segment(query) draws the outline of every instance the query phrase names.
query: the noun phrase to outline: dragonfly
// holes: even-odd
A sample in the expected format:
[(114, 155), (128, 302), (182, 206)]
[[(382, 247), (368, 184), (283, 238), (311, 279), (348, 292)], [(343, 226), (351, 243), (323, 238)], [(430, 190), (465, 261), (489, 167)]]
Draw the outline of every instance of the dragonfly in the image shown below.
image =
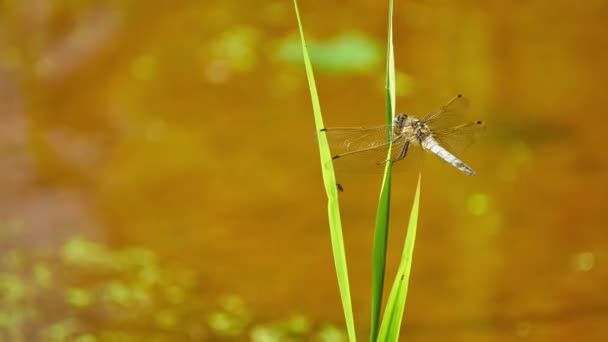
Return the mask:
[(411, 148), (421, 149), (433, 154), (467, 175), (472, 176), (476, 174), (474, 170), (453, 154), (450, 150), (455, 150), (469, 145), (484, 127), (484, 123), (480, 121), (461, 122), (468, 106), (468, 100), (461, 95), (457, 95), (446, 104), (437, 110), (430, 113), (420, 119), (415, 116), (402, 113), (394, 117), (391, 126), (382, 125), (373, 127), (335, 128), (327, 128), (320, 130), (327, 134), (332, 152), (338, 152), (332, 157), (336, 165), (345, 160), (363, 159), (363, 163), (379, 166), (384, 165), (387, 161), (387, 149), (392, 143), (392, 153), (390, 160), (395, 164), (405, 159)]

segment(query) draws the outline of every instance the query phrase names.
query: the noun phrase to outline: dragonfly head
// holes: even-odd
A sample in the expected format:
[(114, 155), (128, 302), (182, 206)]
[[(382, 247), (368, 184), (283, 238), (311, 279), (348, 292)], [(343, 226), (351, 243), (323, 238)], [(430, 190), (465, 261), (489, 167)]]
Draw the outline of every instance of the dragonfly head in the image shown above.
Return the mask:
[(393, 127), (398, 131), (399, 131), (404, 127), (407, 117), (407, 115), (402, 113), (394, 117), (393, 122)]

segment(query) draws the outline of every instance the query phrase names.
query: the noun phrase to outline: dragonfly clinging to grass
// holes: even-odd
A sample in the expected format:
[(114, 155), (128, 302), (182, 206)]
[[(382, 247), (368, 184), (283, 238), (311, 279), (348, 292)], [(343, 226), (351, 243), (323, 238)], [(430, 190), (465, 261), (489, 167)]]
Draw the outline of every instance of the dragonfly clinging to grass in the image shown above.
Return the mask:
[(333, 157), (335, 164), (343, 160), (362, 159), (366, 163), (373, 163), (379, 167), (387, 161), (387, 149), (389, 145), (389, 133), (392, 144), (392, 154), (391, 159), (393, 163), (402, 161), (407, 155), (410, 148), (419, 148), (432, 153), (464, 173), (471, 176), (475, 175), (474, 170), (448, 150), (457, 146), (466, 145), (484, 125), (482, 121), (462, 122), (462, 117), (469, 102), (463, 96), (458, 95), (441, 108), (420, 119), (412, 115), (402, 114), (395, 116), (391, 126), (382, 125), (374, 127), (342, 128), (331, 128), (323, 129), (326, 133), (330, 142), (332, 151), (336, 153)]

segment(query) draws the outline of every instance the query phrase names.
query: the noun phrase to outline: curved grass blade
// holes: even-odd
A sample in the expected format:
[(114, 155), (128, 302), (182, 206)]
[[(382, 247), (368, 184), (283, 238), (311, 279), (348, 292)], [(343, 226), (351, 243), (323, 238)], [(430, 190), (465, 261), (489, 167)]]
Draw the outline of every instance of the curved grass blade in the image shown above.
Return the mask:
[(399, 266), (386, 306), (384, 315), (378, 338), (378, 341), (398, 341), (409, 284), (414, 247), (416, 235), (419, 210), (420, 187), (421, 179), (419, 174), (418, 182), (409, 220), (407, 233), (401, 260)]
[(326, 134), (323, 132), (324, 127), (319, 100), (315, 83), (312, 67), (305, 40), (303, 27), (298, 7), (297, 0), (294, 0), (294, 6), (297, 19), (302, 46), (304, 61), (312, 102), (315, 124), (317, 130), (321, 134), (317, 134), (322, 168), (322, 173), (326, 192), (328, 199), (328, 213), (332, 250), (337, 274), (338, 282), (349, 340), (353, 342), (356, 341), (353, 312), (348, 278), (348, 274), (342, 229), (338, 201), (338, 193), (336, 180), (332, 162), (332, 158)]
[[(389, 143), (387, 158), (388, 162), (386, 163), (377, 212), (374, 232), (372, 258), (372, 303), (370, 341), (375, 341), (378, 334), (378, 329), (382, 302), (384, 282), (390, 208), (391, 170), (392, 164), (391, 159), (392, 153), (391, 132), (387, 130), (387, 140)], [(389, 0), (388, 36), (387, 41), (386, 95), (386, 117), (387, 127), (391, 127), (392, 122), (395, 112), (396, 91), (395, 90), (395, 69), (393, 45), (393, 31), (392, 27), (393, 19), (393, 0)]]

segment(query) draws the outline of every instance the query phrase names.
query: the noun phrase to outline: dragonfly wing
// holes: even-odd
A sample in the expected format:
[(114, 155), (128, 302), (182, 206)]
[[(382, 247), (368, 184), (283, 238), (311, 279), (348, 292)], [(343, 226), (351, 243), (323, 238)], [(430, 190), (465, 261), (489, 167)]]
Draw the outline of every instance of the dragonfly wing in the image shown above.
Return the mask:
[(323, 131), (327, 136), (333, 155), (339, 155), (365, 149), (377, 148), (387, 144), (387, 130), (386, 126), (375, 126), (377, 127), (365, 128), (329, 128)]
[[(379, 126), (371, 128), (330, 128), (324, 131), (326, 132), (334, 160), (334, 167), (339, 170), (358, 171), (367, 171), (374, 172), (383, 170), (387, 155), (388, 144), (387, 139), (387, 130), (386, 126)], [(393, 143), (393, 148), (392, 153), (394, 159), (398, 156), (405, 141), (402, 138)]]
[(453, 153), (458, 153), (463, 151), (473, 143), (482, 135), (485, 130), (485, 124), (481, 121), (474, 121), (446, 128), (431, 128), (432, 135), (440, 144)]
[(422, 121), (431, 127), (436, 129), (453, 127), (466, 121), (466, 116), (469, 105), (469, 101), (461, 95), (457, 95), (445, 105), (424, 117)]
[[(381, 147), (379, 148), (369, 149), (348, 155), (344, 155), (338, 158), (334, 159), (334, 166), (337, 171), (346, 172), (362, 172), (379, 173), (383, 172), (387, 158), (387, 147)], [(400, 148), (402, 146), (393, 146), (393, 151)], [(397, 156), (397, 153), (393, 152), (393, 156)]]

